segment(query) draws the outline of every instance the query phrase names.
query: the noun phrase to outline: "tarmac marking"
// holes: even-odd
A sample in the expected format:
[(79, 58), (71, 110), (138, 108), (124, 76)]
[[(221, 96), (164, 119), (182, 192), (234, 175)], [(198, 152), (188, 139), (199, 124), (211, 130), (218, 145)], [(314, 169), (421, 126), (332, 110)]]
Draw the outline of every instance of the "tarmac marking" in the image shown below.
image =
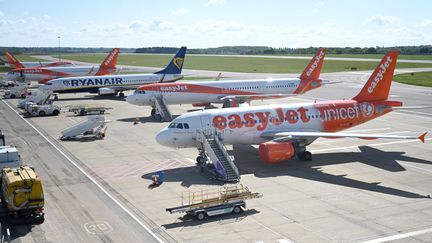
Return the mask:
[[(420, 142), (416, 140), (411, 140), (407, 141), (403, 140), (405, 141), (399, 141), (382, 143), (370, 144), (366, 144), (365, 146), (373, 147), (376, 146), (380, 146), (396, 144), (407, 143)], [(356, 148), (363, 145), (354, 145), (356, 146), (352, 146), (340, 147), (324, 149), (312, 150), (312, 152), (322, 152), (338, 150), (344, 150)], [(428, 138), (424, 140), (427, 141), (428, 141), (432, 140), (432, 138)]]
[(423, 234), (430, 233), (432, 232), (432, 228), (428, 228), (430, 229), (427, 229), (416, 231), (400, 234), (398, 234), (381, 238), (376, 239), (367, 241), (363, 241), (362, 243), (379, 243), (397, 240), (406, 238), (414, 236)]
[(121, 203), (113, 196), (101, 185), (91, 176), (75, 162), (60, 149), (49, 139), (32, 124), (21, 116), (15, 109), (6, 102), (3, 99), (2, 102), (8, 106), (11, 110), (15, 112), (18, 116), (38, 133), (51, 145), (61, 154), (74, 166), (80, 171), (94, 184), (107, 196), (116, 204), (127, 214), (143, 228), (155, 239), (159, 242), (163, 243), (163, 241), (154, 233), (136, 216)]

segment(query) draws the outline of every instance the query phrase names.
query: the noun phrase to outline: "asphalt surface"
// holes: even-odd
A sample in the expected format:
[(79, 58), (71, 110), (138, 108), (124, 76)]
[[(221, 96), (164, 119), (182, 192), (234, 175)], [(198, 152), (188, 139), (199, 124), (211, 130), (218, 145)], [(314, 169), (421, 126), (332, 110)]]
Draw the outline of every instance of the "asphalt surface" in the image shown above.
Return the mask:
[[(60, 131), (85, 119), (63, 112), (57, 117), (26, 118), (51, 139), (57, 147), (74, 161), (117, 200), (134, 214), (164, 241), (197, 242), (353, 242), (371, 241), (432, 242), (432, 186), (432, 145), (430, 134), (425, 144), (411, 140), (397, 140), (319, 139), (308, 148), (314, 155), (313, 161), (304, 163), (295, 159), (274, 165), (266, 164), (259, 160), (255, 146), (228, 146), (229, 153), (233, 155), (242, 177), (240, 182), (254, 191), (264, 194), (263, 198), (248, 201), (248, 210), (240, 215), (230, 215), (208, 218), (201, 223), (179, 214), (168, 214), (165, 208), (179, 206), (181, 193), (186, 190), (196, 190), (218, 188), (223, 184), (200, 172), (195, 165), (196, 149), (173, 149), (160, 146), (154, 140), (154, 135), (169, 123), (156, 122), (149, 116), (150, 108), (130, 105), (118, 98), (104, 99), (88, 94), (59, 95), (58, 105), (62, 106), (74, 104), (103, 104), (114, 108), (106, 114), (106, 119), (111, 120), (104, 140), (90, 140), (58, 141)], [(46, 185), (46, 221), (40, 225), (14, 228), (15, 242), (51, 241), (78, 242), (73, 237), (78, 236), (80, 242), (145, 242), (153, 240), (143, 228), (63, 156), (35, 132), (1, 101), (0, 128), (5, 131), (8, 141), (15, 143), (22, 153), (24, 160), (35, 166)], [(418, 135), (432, 128), (432, 109), (396, 111), (350, 130), (354, 132), (411, 135)], [(252, 105), (279, 103), (311, 102), (328, 99), (341, 99), (354, 97), (367, 79), (371, 72), (347, 72), (341, 73), (323, 74), (321, 78), (344, 82), (325, 86), (301, 96), (265, 101), (253, 101)], [(432, 89), (393, 83), (389, 98), (402, 101), (408, 106), (432, 105)], [(114, 231), (94, 235), (87, 232), (85, 223), (99, 221), (107, 222)], [(161, 170), (165, 171), (165, 181), (160, 187), (149, 189), (151, 174)], [(175, 116), (199, 108), (189, 105), (172, 105), (171, 109)], [(251, 77), (252, 74), (229, 73), (231, 77)], [(190, 71), (202, 76), (209, 73), (199, 71)], [(133, 120), (138, 116), (140, 124), (133, 125)], [(7, 100), (13, 107), (17, 100)], [(410, 69), (397, 72), (419, 71)]]
[[(154, 232), (153, 225), (148, 225), (144, 227), (139, 224), (146, 224), (144, 219), (140, 218), (139, 213), (133, 212), (134, 208), (127, 208), (127, 201), (117, 198), (121, 207), (111, 197), (117, 193), (101, 178), (96, 175), (74, 156), (62, 148), (61, 144), (48, 134), (43, 134), (53, 143), (49, 142), (21, 118), (2, 100), (0, 104), (0, 128), (5, 135), (8, 144), (13, 144), (19, 148), (20, 154), (24, 163), (34, 167), (43, 184), (46, 204), (45, 209), (45, 223), (38, 225), (28, 225), (10, 226), (12, 242), (158, 242), (164, 238), (159, 235), (157, 239), (148, 232), (145, 227)], [(132, 214), (138, 220), (134, 220), (128, 212)], [(37, 129), (37, 125), (30, 121)], [(100, 187), (107, 191), (105, 193)]]

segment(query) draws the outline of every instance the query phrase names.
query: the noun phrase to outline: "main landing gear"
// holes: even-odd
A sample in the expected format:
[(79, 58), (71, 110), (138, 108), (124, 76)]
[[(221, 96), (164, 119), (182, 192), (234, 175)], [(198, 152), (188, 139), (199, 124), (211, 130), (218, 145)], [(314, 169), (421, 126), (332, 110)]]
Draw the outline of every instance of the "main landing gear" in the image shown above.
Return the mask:
[(297, 156), (299, 160), (304, 161), (310, 161), (312, 160), (312, 156), (311, 152), (307, 151), (304, 151), (297, 153)]
[(151, 116), (155, 119), (159, 121), (162, 121), (162, 119), (161, 115), (157, 114), (156, 113), (156, 109), (154, 108), (152, 108), (151, 112)]

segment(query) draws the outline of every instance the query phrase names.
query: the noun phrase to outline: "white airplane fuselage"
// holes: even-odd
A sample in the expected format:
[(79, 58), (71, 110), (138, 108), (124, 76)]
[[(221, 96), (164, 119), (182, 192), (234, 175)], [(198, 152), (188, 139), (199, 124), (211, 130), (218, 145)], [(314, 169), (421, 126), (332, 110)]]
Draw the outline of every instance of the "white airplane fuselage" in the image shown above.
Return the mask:
[[(235, 96), (238, 97), (245, 96), (245, 100), (276, 98), (282, 98), (280, 97), (264, 96), (274, 94), (283, 95), (296, 94), (302, 81), (298, 78), (287, 78), (283, 79), (265, 79), (243, 80), (206, 81), (187, 81), (179, 83), (163, 83), (140, 87), (135, 93), (128, 96), (126, 102), (136, 105), (152, 105), (151, 97), (162, 94), (164, 101), (168, 104), (184, 104), (207, 103), (224, 103), (223, 97)], [(317, 88), (321, 86), (321, 80), (312, 81), (311, 88)]]
[[(87, 76), (64, 78), (60, 78), (49, 81), (39, 88), (43, 90), (49, 90), (58, 93), (66, 93), (89, 92), (97, 92), (101, 88), (111, 88), (120, 91), (130, 89), (134, 89), (141, 85), (153, 83), (158, 82), (161, 80), (163, 74), (127, 74), (123, 75), (115, 75), (93, 76)], [(182, 77), (181, 75), (174, 75), (168, 74), (163, 76), (164, 80), (176, 80)]]
[[(156, 139), (159, 143), (165, 146), (178, 148), (191, 147), (197, 147), (198, 143), (195, 139), (197, 135), (197, 130), (208, 131), (214, 129), (220, 133), (224, 144), (259, 144), (269, 140), (261, 135), (270, 132), (286, 131), (295, 132), (336, 132), (350, 128), (358, 125), (387, 113), (391, 111), (391, 107), (386, 101), (380, 102), (360, 102), (353, 100), (342, 100), (340, 101), (324, 102), (308, 104), (301, 103), (297, 104), (274, 105), (250, 107), (242, 107), (196, 111), (185, 114), (178, 117), (166, 128), (162, 130), (157, 134)], [(310, 137), (305, 145), (309, 144), (314, 141), (317, 137)]]

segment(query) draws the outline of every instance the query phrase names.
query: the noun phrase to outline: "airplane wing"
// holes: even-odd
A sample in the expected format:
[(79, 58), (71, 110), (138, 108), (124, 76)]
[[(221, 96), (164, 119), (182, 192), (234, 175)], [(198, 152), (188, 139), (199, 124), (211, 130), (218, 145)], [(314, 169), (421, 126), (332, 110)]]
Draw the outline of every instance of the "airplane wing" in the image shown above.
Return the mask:
[(374, 134), (370, 134), (348, 133), (344, 133), (334, 132), (336, 133), (328, 132), (266, 132), (261, 134), (261, 137), (269, 139), (273, 139), (273, 141), (284, 141), (299, 140), (311, 138), (317, 138), (321, 137), (326, 138), (357, 138), (369, 140), (381, 138), (388, 139), (418, 139), (424, 143), (427, 132), (426, 132), (419, 136), (404, 136), (396, 135)]

